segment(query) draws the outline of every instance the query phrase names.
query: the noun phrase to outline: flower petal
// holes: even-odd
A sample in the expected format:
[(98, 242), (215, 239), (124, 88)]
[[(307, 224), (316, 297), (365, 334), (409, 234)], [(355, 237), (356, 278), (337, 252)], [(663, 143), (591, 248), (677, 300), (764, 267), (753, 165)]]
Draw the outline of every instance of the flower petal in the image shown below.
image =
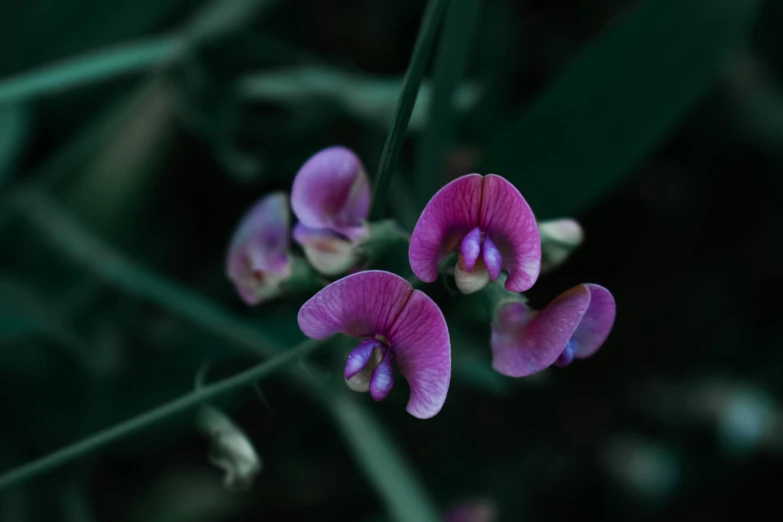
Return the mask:
[(430, 200), (423, 211), (412, 233), (409, 250), (409, 259), (412, 270), (417, 277), (425, 282), (434, 282), (438, 276), (438, 265), (446, 255), (455, 250), (467, 233), (478, 225), (478, 214), (481, 195), (482, 176), (478, 174), (469, 174), (456, 179), (441, 188)]
[(462, 270), (469, 272), (473, 269), (481, 253), (482, 247), (482, 231), (477, 227), (467, 233), (460, 244), (460, 252), (459, 265)]
[(494, 282), (500, 275), (503, 263), (502, 255), (499, 250), (492, 241), (489, 236), (486, 236), (482, 246), (482, 258), (488, 272), (490, 279)]
[(505, 285), (507, 291), (522, 292), (532, 287), (539, 275), (541, 262), (541, 247), (540, 238), (534, 214), (517, 188), (501, 176), (490, 174), (483, 178), (483, 184), (479, 226), (490, 237), (503, 256), (503, 267), (510, 273)]
[(308, 261), (318, 272), (327, 275), (335, 275), (347, 272), (359, 262), (360, 256), (356, 244), (339, 234), (329, 229), (311, 229), (299, 223), (294, 227), (293, 234), (294, 240), (301, 245)]
[(589, 306), (581, 322), (573, 335), (573, 340), (576, 358), (585, 358), (595, 353), (608, 337), (614, 322), (616, 313), (616, 305), (612, 294), (604, 287), (594, 284), (584, 284), (590, 293), (591, 298)]
[(304, 334), (315, 339), (323, 339), (337, 332), (356, 337), (374, 337), (379, 334), (387, 336), (405, 304), (410, 299), (413, 288), (404, 278), (388, 272), (375, 270), (361, 272), (347, 276), (330, 284), (318, 292), (301, 307), (298, 316), (299, 325)]
[(419, 418), (430, 418), (439, 412), (445, 402), (451, 375), (451, 355), (449, 334), (446, 322), (441, 311), (434, 301), (421, 291), (415, 290), (389, 333), (389, 339), (398, 367), (410, 386), (411, 395), (406, 410), (412, 415)]
[(387, 354), (373, 372), (370, 382), (369, 390), (372, 398), (376, 401), (382, 401), (388, 394), (393, 386), (394, 380), (391, 355)]
[(359, 159), (351, 150), (341, 146), (335, 146), (320, 151), (310, 158), (301, 168), (294, 179), (291, 197), (292, 208), (299, 221), (309, 228), (331, 228), (350, 236), (352, 229), (368, 216), (370, 204), (370, 191), (369, 180)]
[(381, 343), (376, 339), (364, 339), (359, 345), (350, 352), (347, 358), (344, 373), (344, 377), (347, 381), (363, 370), (370, 360), (374, 350), (381, 347)]
[[(491, 343), (493, 354), (493, 367), (500, 373), (513, 377), (521, 377), (531, 375), (552, 365), (564, 350), (590, 305), (591, 293), (585, 285), (579, 285), (565, 292), (548, 304), (546, 308), (535, 314), (524, 314), (514, 313), (517, 307), (526, 305), (512, 302), (501, 306), (499, 313), (505, 320), (493, 323)], [(518, 317), (521, 321), (513, 322), (513, 317)], [(511, 310), (504, 309), (512, 306)]]
[(268, 195), (257, 202), (242, 218), (231, 240), (226, 263), (226, 272), (228, 277), (235, 285), (239, 294), (247, 304), (256, 304), (279, 293), (279, 284), (289, 277), (292, 270), (288, 238), (289, 222), (288, 201), (285, 193), (277, 192)]

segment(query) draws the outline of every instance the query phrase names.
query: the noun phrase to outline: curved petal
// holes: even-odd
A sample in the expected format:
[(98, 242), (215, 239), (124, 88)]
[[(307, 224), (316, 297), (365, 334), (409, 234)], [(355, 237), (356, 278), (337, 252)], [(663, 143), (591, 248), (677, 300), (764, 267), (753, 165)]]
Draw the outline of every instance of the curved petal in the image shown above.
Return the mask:
[(288, 200), (283, 192), (275, 192), (261, 199), (243, 216), (231, 240), (226, 261), (226, 272), (228, 277), (235, 285), (239, 294), (247, 304), (256, 304), (279, 293), (279, 284), (289, 276), (292, 268), (289, 253), (289, 244), (288, 237), (289, 223)]
[(370, 187), (368, 178), (358, 157), (350, 150), (341, 146), (335, 146), (323, 150), (315, 154), (301, 167), (293, 182), (291, 201), (293, 211), (301, 223), (310, 228), (331, 228), (351, 235), (351, 230), (367, 218), (370, 205)]
[(585, 358), (595, 353), (605, 341), (611, 330), (616, 316), (616, 305), (612, 294), (604, 287), (594, 284), (584, 284), (590, 293), (591, 298), (589, 306), (581, 322), (573, 335), (573, 340), (576, 358)]
[(541, 243), (537, 225), (533, 212), (517, 188), (501, 176), (490, 174), (483, 178), (483, 186), (479, 221), (479, 225), (501, 252), (503, 259), (503, 267), (507, 270), (509, 275), (505, 285), (506, 289), (513, 292), (523, 292), (532, 287), (539, 275), (541, 263)]
[(456, 249), (467, 233), (478, 225), (478, 214), (481, 197), (482, 176), (478, 174), (469, 174), (456, 179), (444, 186), (433, 196), (424, 209), (412, 233), (409, 250), (409, 260), (413, 273), (424, 282), (434, 282), (438, 276), (438, 265), (443, 258)]
[[(493, 356), (493, 367), (500, 373), (513, 377), (521, 377), (531, 375), (552, 365), (564, 350), (590, 305), (591, 293), (585, 285), (580, 285), (565, 292), (548, 304), (546, 308), (535, 314), (516, 313), (520, 303), (508, 303), (502, 306), (498, 313), (504, 320), (494, 322), (491, 341)], [(508, 311), (505, 307), (514, 307)], [(518, 318), (518, 322), (513, 319)]]
[(378, 335), (387, 336), (404, 306), (411, 296), (413, 288), (404, 278), (388, 272), (375, 270), (361, 272), (347, 276), (330, 284), (318, 292), (301, 307), (298, 316), (298, 321), (300, 328), (306, 336), (316, 339), (323, 339), (337, 332), (356, 337), (374, 337)]
[(397, 319), (389, 335), (389, 340), (399, 368), (409, 385), (411, 393), (406, 410), (412, 415), (419, 418), (430, 418), (439, 412), (445, 402), (451, 375), (451, 355), (449, 334), (446, 322), (441, 311), (434, 301), (421, 291), (415, 290)]

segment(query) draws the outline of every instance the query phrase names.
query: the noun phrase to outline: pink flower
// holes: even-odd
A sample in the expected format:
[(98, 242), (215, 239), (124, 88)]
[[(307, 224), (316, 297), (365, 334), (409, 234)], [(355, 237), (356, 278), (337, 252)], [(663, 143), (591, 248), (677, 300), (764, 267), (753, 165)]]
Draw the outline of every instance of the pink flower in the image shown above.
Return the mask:
[(527, 290), (534, 284), (540, 272), (541, 260), (541, 242), (534, 215), (519, 191), (508, 181), (497, 175), (468, 174), (452, 181), (435, 194), (423, 211), (413, 231), (409, 251), (409, 259), (414, 274), (424, 282), (434, 282), (438, 276), (438, 265), (446, 256), (457, 249), (459, 253), (455, 274), (457, 286), (464, 294), (481, 290), (490, 280), (495, 282), (503, 268), (509, 273), (505, 286), (508, 291), (519, 292)]
[(359, 260), (357, 248), (369, 233), (365, 222), (369, 212), (371, 195), (368, 177), (358, 157), (349, 149), (337, 145), (318, 152), (303, 165), (294, 179), (291, 198), (292, 209), (299, 221), (294, 230), (294, 238), (302, 247), (309, 262), (320, 272), (328, 276), (346, 272)]
[(444, 404), (450, 380), (451, 368), (450, 341), (445, 320), (439, 308), (426, 294), (414, 289), (406, 280), (392, 273), (381, 271), (364, 271), (343, 278), (327, 286), (305, 303), (299, 311), (298, 319), (300, 328), (309, 337), (321, 340), (337, 332), (363, 339), (347, 358), (344, 375), (350, 387), (358, 391), (369, 391), (374, 400), (379, 401), (386, 397), (393, 385), (393, 360), (409, 384), (411, 393), (407, 408), (410, 414), (419, 418), (429, 418), (438, 413)]
[(281, 284), (290, 277), (292, 266), (289, 250), (289, 220), (288, 199), (285, 193), (277, 192), (266, 196), (256, 203), (241, 220), (231, 240), (227, 258), (226, 269), (228, 277), (234, 284), (241, 298), (249, 305), (256, 305), (281, 293)]
[(607, 338), (614, 323), (616, 308), (614, 298), (608, 290), (601, 286), (593, 284), (581, 284), (563, 293), (551, 302), (542, 311), (535, 311), (522, 302), (512, 301), (499, 305), (492, 329), (491, 343), (493, 354), (493, 367), (500, 373), (513, 377), (521, 377), (531, 375), (553, 365), (564, 366), (570, 364), (574, 358), (586, 358), (595, 353)]

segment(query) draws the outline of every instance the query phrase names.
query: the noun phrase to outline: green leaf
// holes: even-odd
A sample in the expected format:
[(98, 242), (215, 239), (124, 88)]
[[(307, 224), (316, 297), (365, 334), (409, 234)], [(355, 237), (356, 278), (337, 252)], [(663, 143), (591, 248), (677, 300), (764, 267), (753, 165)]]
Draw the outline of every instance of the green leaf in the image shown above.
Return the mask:
[(421, 485), (408, 467), (378, 420), (353, 396), (343, 393), (333, 399), (330, 403), (332, 414), (347, 440), (349, 447), (365, 473), (385, 502), (388, 510), (394, 520), (401, 522), (438, 522), (440, 518), (436, 509), (423, 492)]
[(760, 4), (759, 0), (648, 0), (621, 19), (577, 58), (519, 120), (488, 137), (485, 161), (481, 172), (498, 172), (516, 183), (540, 218), (572, 214), (581, 209), (616, 185), (622, 176), (632, 172), (682, 121), (693, 107), (720, 77), (728, 58), (743, 43), (754, 23)]
[(13, 77), (3, 79), (0, 83), (0, 105), (11, 103), (45, 94), (53, 94), (72, 87), (107, 79), (132, 72), (144, 70), (173, 58), (182, 50), (183, 40), (176, 37), (166, 37), (136, 42), (115, 47), (39, 68)]
[(456, 119), (454, 103), (455, 90), (464, 73), (471, 47), (472, 37), (478, 20), (480, 4), (479, 0), (453, 0), (446, 16), (435, 62), (433, 91), (428, 124), (419, 144), (416, 171), (416, 193), (420, 207), (424, 206), (429, 199), (443, 184), (443, 171), (447, 150), (450, 144)]
[(26, 107), (21, 105), (11, 105), (7, 106), (0, 106), (0, 188), (2, 188), (7, 178), (11, 175), (18, 157), (22, 150), (27, 133), (29, 120)]
[(428, 59), (431, 53), (436, 34), (448, 5), (448, 0), (430, 0), (425, 11), (421, 29), (418, 35), (409, 67), (404, 78), (402, 90), (397, 106), (393, 124), (387, 136), (374, 183), (371, 216), (377, 219), (382, 214), (386, 203), (391, 177), (395, 169), (398, 158), (401, 151), (406, 131), (417, 97), (418, 90), (423, 78)]

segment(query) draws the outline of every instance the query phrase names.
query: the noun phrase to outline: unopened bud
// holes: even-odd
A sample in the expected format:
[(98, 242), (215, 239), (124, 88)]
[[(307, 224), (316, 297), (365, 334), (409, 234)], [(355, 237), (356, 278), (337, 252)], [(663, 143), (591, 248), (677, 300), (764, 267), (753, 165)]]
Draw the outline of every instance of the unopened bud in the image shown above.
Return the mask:
[(200, 411), (198, 421), (202, 430), (212, 441), (213, 445), (210, 455), (210, 461), (225, 472), (224, 479), (225, 486), (230, 489), (246, 489), (250, 487), (255, 477), (261, 471), (261, 461), (254, 448), (245, 433), (232, 422), (225, 414), (213, 407), (205, 406)]
[(548, 271), (553, 269), (565, 262), (572, 252), (581, 245), (584, 239), (583, 231), (579, 223), (572, 219), (559, 219), (541, 222), (538, 226), (541, 239), (542, 257), (542, 271)]

